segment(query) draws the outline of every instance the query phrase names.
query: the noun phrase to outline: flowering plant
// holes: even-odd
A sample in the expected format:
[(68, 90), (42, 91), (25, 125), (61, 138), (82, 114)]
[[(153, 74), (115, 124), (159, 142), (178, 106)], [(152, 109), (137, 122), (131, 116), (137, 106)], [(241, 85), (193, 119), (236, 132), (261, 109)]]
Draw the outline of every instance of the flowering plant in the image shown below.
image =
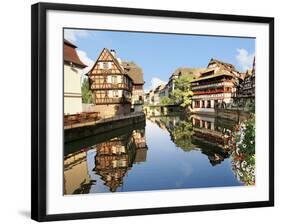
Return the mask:
[(234, 139), (232, 147), (233, 150), (232, 155), (232, 167), (236, 174), (236, 178), (247, 185), (255, 185), (255, 118), (253, 115), (251, 118), (237, 125), (233, 137)]

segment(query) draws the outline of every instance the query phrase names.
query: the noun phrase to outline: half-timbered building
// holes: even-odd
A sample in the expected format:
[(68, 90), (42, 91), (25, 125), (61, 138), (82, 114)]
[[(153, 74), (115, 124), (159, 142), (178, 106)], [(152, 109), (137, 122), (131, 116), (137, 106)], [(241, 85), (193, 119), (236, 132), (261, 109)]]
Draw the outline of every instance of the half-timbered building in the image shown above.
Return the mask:
[(253, 61), (253, 68), (246, 71), (244, 80), (241, 80), (237, 90), (237, 93), (235, 99), (235, 105), (239, 107), (239, 108), (243, 108), (251, 106), (253, 106), (255, 102), (255, 57)]
[(225, 108), (233, 103), (233, 99), (235, 95), (237, 87), (242, 76), (235, 68), (233, 65), (213, 59), (211, 59), (205, 72), (201, 73), (200, 77), (191, 81), (191, 88), (193, 93), (192, 100), (192, 112), (215, 112), (215, 107), (220, 107)]
[(122, 62), (122, 65), (125, 71), (133, 81), (132, 92), (132, 101), (131, 110), (134, 112), (141, 112), (143, 111), (144, 97), (144, 89), (143, 91), (144, 82), (142, 69), (136, 64), (132, 62)]
[(121, 60), (116, 57), (116, 51), (104, 48), (101, 52), (98, 58), (92, 68), (88, 73), (89, 80), (90, 84), (90, 88), (92, 92), (95, 105), (93, 109), (97, 112), (100, 112), (101, 116), (112, 116), (126, 114), (130, 113), (131, 106), (132, 88), (132, 81), (131, 77), (127, 74), (121, 64)]

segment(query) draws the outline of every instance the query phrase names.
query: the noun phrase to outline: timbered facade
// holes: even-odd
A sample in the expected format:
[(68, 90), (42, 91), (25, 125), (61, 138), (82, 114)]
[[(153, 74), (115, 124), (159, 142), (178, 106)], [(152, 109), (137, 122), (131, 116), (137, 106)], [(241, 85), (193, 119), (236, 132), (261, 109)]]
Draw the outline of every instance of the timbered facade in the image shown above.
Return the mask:
[(105, 47), (100, 54), (96, 62), (92, 68), (88, 73), (89, 78), (90, 86), (95, 104), (94, 111), (100, 112), (102, 116), (111, 116), (125, 114), (130, 113), (132, 92), (132, 80), (124, 70), (119, 59), (116, 58), (116, 54), (114, 50), (109, 50)]
[(247, 105), (253, 105), (255, 102), (255, 59), (254, 57), (253, 64), (253, 68), (248, 70), (247, 71), (244, 80), (240, 82), (235, 99), (235, 104), (239, 107), (247, 107)]
[(196, 79), (191, 81), (191, 88), (193, 93), (192, 100), (192, 112), (215, 112), (215, 107), (225, 108), (233, 103), (233, 99), (235, 95), (237, 87), (241, 78), (241, 73), (236, 71), (233, 65), (216, 60), (212, 59), (211, 60), (205, 72), (201, 73), (200, 77)]
[(143, 74), (142, 70), (139, 66), (132, 62), (122, 62), (122, 65), (125, 71), (133, 81), (132, 92), (132, 101), (131, 110), (134, 112), (141, 112), (143, 111), (144, 97), (144, 92), (143, 88), (144, 84)]

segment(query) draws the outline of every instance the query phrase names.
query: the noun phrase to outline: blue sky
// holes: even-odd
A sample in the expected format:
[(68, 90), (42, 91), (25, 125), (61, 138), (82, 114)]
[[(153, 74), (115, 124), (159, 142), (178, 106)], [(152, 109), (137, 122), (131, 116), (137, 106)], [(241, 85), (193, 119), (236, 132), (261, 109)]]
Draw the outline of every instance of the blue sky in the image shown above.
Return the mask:
[(147, 33), (106, 31), (65, 29), (64, 33), (64, 37), (76, 45), (79, 56), (84, 63), (91, 65), (97, 58), (103, 48), (115, 49), (118, 57), (125, 61), (133, 61), (143, 68), (145, 83), (145, 90), (167, 81), (171, 74), (179, 67), (191, 67), (202, 68), (206, 67), (211, 58), (215, 58), (232, 64), (240, 71), (244, 71), (251, 68), (253, 59), (255, 52), (255, 39), (248, 38), (226, 37), (209, 36), (187, 35)]

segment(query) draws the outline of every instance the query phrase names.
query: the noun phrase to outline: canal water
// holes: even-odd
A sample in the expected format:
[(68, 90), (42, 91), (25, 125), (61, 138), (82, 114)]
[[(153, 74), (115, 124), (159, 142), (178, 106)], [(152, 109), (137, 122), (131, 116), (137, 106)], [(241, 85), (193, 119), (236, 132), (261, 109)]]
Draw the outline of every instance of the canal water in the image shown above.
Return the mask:
[(195, 115), (188, 117), (177, 115), (178, 116), (160, 116), (147, 118), (145, 123), (115, 131), (102, 136), (93, 136), (89, 138), (78, 141), (65, 144), (64, 169), (64, 194), (83, 194), (105, 192), (117, 192), (174, 189), (237, 186), (244, 185), (234, 168), (234, 163), (228, 142), (237, 122)]

